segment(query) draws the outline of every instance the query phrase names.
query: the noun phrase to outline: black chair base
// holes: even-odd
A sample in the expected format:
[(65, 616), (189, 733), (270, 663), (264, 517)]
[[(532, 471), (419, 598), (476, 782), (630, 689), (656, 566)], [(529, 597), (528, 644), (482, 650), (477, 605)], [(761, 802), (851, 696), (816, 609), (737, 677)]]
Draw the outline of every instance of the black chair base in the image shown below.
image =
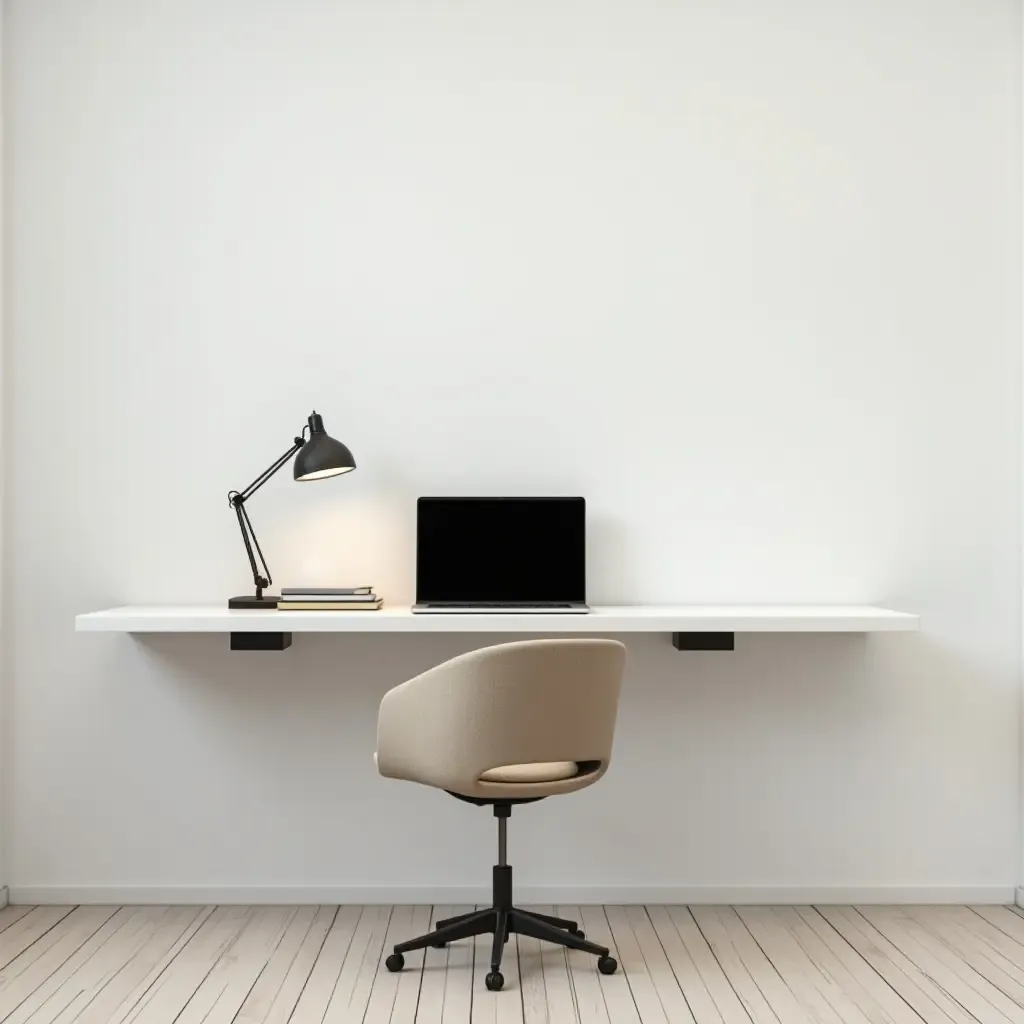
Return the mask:
[(618, 966), (609, 949), (587, 940), (576, 922), (547, 915), (522, 910), (512, 906), (512, 869), (505, 861), (505, 824), (511, 810), (508, 802), (494, 802), (494, 812), (499, 821), (499, 864), (493, 867), (493, 904), (491, 908), (467, 913), (438, 921), (436, 929), (425, 935), (395, 945), (392, 954), (387, 957), (385, 965), (390, 972), (401, 971), (405, 966), (404, 953), (429, 948), (443, 948), (449, 943), (485, 934), (493, 934), (490, 971), (485, 980), (488, 989), (494, 991), (502, 989), (504, 979), (500, 971), (503, 949), (511, 934), (520, 934), (591, 954), (599, 958), (597, 966), (601, 974), (613, 974)]
[(437, 928), (430, 933), (394, 946), (394, 951), (386, 960), (387, 970), (394, 972), (404, 968), (404, 953), (431, 947), (444, 947), (449, 943), (483, 934), (494, 934), (489, 972), (485, 980), (488, 989), (495, 991), (502, 989), (504, 979), (500, 971), (503, 949), (511, 934), (520, 934), (598, 956), (598, 967), (602, 974), (613, 974), (618, 965), (607, 948), (586, 940), (575, 922), (529, 912), (515, 908), (505, 909), (491, 908), (440, 921)]

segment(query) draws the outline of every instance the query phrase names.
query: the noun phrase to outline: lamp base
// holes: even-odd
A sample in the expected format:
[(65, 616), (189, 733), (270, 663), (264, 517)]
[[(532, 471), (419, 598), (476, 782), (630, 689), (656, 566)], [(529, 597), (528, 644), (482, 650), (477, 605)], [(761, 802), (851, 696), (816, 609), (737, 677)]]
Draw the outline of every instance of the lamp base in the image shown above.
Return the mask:
[(232, 610), (277, 610), (280, 598), (275, 595), (264, 595), (260, 599), (252, 595), (229, 598), (228, 608)]

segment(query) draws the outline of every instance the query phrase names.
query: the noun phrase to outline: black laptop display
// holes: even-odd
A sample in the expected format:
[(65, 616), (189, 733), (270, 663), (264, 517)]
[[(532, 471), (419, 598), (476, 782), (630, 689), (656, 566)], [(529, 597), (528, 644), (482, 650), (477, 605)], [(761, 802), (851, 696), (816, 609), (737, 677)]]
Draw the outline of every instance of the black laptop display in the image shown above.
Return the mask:
[(415, 611), (485, 610), (522, 610), (585, 611), (585, 500), (581, 497), (523, 498), (454, 498), (420, 497), (417, 514), (417, 605)]

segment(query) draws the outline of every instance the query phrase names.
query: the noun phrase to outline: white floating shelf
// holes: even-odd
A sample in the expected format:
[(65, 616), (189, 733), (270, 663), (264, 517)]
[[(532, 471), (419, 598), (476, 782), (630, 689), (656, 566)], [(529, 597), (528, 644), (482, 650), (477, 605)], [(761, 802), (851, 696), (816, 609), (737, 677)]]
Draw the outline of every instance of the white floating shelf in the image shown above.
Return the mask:
[(230, 610), (219, 606), (128, 606), (78, 615), (75, 628), (82, 632), (161, 633), (515, 633), (578, 634), (583, 633), (668, 633), (679, 634), (786, 633), (860, 633), (916, 631), (920, 621), (916, 615), (870, 606), (690, 606), (648, 606), (594, 607), (590, 614), (413, 614), (408, 607), (386, 607), (376, 612), (332, 611), (311, 612)]

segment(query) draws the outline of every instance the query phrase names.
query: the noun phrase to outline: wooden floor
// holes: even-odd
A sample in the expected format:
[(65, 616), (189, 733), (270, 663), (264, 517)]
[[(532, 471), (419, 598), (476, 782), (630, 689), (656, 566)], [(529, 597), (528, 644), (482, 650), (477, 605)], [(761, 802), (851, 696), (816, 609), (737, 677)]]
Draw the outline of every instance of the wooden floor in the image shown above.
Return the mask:
[(432, 919), (460, 913), (469, 907), (89, 907), (10, 907), (0, 911), (0, 1021), (111, 1024), (115, 1022), (329, 1024), (344, 1022), (493, 1022), (611, 1024), (900, 1024), (1024, 1024), (1024, 914), (1002, 907), (853, 908), (591, 907), (533, 908), (579, 919), (590, 938), (613, 947), (621, 963), (618, 974), (601, 977), (592, 958), (519, 937), (506, 947), (504, 991), (485, 991), (489, 939), (466, 942), (408, 957), (405, 972), (392, 976), (381, 965), (387, 946), (427, 930)]

